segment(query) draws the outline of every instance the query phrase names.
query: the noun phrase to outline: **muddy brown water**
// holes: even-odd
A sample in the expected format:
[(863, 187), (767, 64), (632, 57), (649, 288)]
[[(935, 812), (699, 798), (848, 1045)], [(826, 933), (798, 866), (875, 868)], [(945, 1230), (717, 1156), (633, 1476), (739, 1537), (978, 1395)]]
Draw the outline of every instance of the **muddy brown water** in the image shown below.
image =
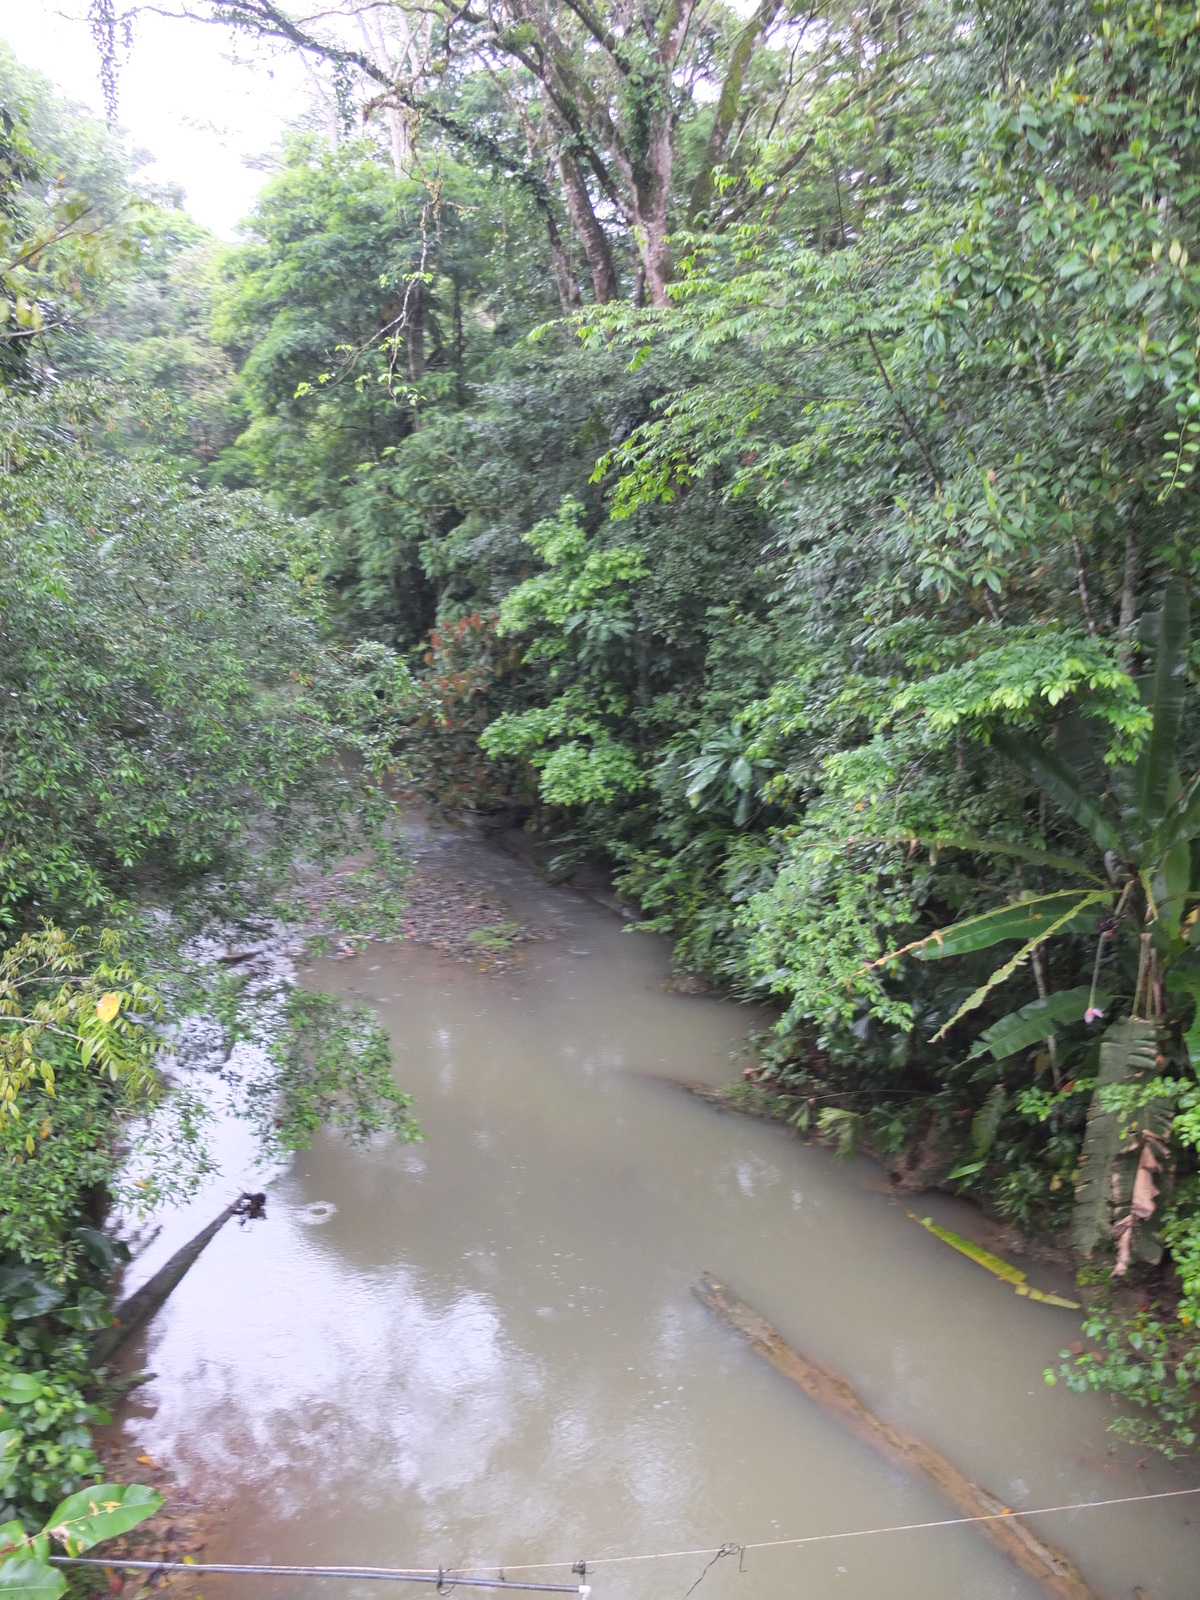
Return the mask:
[[(913, 1222), (869, 1162), (842, 1163), (775, 1126), (719, 1113), (660, 1079), (729, 1080), (753, 1016), (744, 1006), (664, 992), (668, 949), (578, 893), (541, 884), (526, 867), (469, 838), (444, 836), (425, 843), (555, 939), (524, 946), (520, 964), (498, 975), (406, 943), (311, 967), (304, 981), (372, 1004), (392, 1037), (398, 1081), (413, 1093), (427, 1142), (354, 1151), (327, 1134), (271, 1181), (268, 1222), (223, 1230), (133, 1352), (158, 1375), (132, 1406), (124, 1427), (200, 1497), (230, 1506), (206, 1560), (503, 1569), (510, 1578), (570, 1582), (569, 1564), (584, 1558), (596, 1600), (683, 1600), (710, 1558), (686, 1552), (925, 1522), (952, 1514), (937, 1496), (854, 1443), (695, 1301), (690, 1288), (705, 1268), (731, 1284), (793, 1343), (838, 1368), (878, 1412), (921, 1436), (1016, 1509), (1193, 1487), (1196, 1471), (1112, 1445), (1105, 1402), (1045, 1387), (1042, 1372), (1078, 1333), (1078, 1315), (1025, 1301)], [(755, 1549), (716, 1560), (695, 1591), (710, 1600), (1030, 1600), (1040, 1592), (969, 1528), (941, 1528)], [(1038, 1531), (1068, 1551), (1100, 1597), (1193, 1600), (1200, 1594), (1200, 1496), (1042, 1517)], [(342, 1600), (433, 1592), (359, 1580), (208, 1578), (208, 1600)], [(222, 1176), (134, 1263), (133, 1288), (250, 1176), (245, 1135), (225, 1129)], [(914, 1209), (962, 1229), (971, 1217), (955, 1200), (921, 1196)], [(1031, 1281), (1059, 1292), (1069, 1285), (1041, 1267)]]

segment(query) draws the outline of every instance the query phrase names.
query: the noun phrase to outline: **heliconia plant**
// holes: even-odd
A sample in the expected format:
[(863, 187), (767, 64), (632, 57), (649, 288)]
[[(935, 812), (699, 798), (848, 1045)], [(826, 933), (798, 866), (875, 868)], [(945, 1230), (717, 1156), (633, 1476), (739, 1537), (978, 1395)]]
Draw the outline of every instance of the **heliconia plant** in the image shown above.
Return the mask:
[[(1154, 670), (1143, 690), (1152, 721), (1136, 761), (1104, 767), (1083, 728), (1077, 758), (1008, 730), (993, 734), (993, 744), (1035, 783), (1048, 800), (1090, 836), (1100, 860), (1095, 864), (1047, 854), (1043, 862), (1078, 883), (1027, 897), (952, 924), (880, 958), (873, 966), (886, 966), (905, 953), (927, 961), (975, 952), (1016, 939), (1021, 945), (972, 992), (934, 1036), (942, 1039), (1059, 934), (1093, 933), (1095, 946), (1091, 983), (1050, 992), (1000, 1018), (981, 1033), (971, 1053), (1003, 1060), (1045, 1039), (1052, 1048), (1056, 1030), (1073, 1023), (1105, 1024), (1076, 1182), (1073, 1241), (1088, 1256), (1106, 1235), (1116, 1244), (1116, 1273), (1123, 1274), (1134, 1259), (1158, 1261), (1164, 1247), (1153, 1227), (1170, 1172), (1173, 1114), (1188, 1081), (1167, 1074), (1172, 1062), (1183, 1072), (1200, 1064), (1200, 875), (1193, 846), (1200, 838), (1200, 771), (1184, 780), (1177, 760), (1190, 640), (1189, 607), (1185, 586), (1177, 579), (1167, 584), (1153, 634)], [(1119, 954), (1126, 954), (1133, 982), (1123, 991)]]

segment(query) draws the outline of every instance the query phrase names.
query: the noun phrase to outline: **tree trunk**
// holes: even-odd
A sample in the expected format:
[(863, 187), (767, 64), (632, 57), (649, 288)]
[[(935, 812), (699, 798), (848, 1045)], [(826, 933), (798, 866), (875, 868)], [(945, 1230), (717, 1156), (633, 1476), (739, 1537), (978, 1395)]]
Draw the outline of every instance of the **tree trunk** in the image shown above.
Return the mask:
[(607, 303), (618, 298), (619, 286), (608, 237), (595, 215), (582, 173), (573, 154), (565, 150), (559, 154), (559, 166), (567, 209), (574, 229), (586, 254), (592, 277), (596, 303)]
[(645, 283), (650, 302), (655, 308), (669, 305), (667, 286), (672, 273), (667, 230), (667, 207), (673, 159), (674, 130), (669, 118), (651, 134), (643, 164), (633, 176), (633, 213), (634, 233), (645, 275)]
[(568, 314), (578, 309), (581, 303), (581, 294), (571, 264), (568, 252), (563, 242), (552, 212), (547, 208), (545, 215), (552, 267), (563, 313)]
[(875, 1450), (889, 1463), (916, 1472), (932, 1483), (965, 1518), (974, 1521), (980, 1532), (1056, 1600), (1095, 1600), (1094, 1594), (1067, 1556), (1041, 1539), (1032, 1528), (930, 1446), (871, 1413), (848, 1382), (821, 1362), (790, 1347), (771, 1324), (722, 1284), (706, 1273), (694, 1290), (698, 1298), (850, 1434)]
[[(1134, 519), (1137, 506), (1129, 508), (1130, 525), (1126, 536), (1123, 579), (1118, 625), (1123, 633), (1131, 628), (1136, 618), (1141, 576), (1141, 541)], [(1122, 645), (1118, 653), (1119, 664), (1127, 673), (1132, 671), (1134, 658), (1133, 645), (1131, 641)]]
[(670, 305), (667, 287), (671, 274), (671, 263), (667, 237), (664, 194), (661, 204), (656, 204), (649, 214), (641, 213), (637, 223), (637, 235), (647, 291), (651, 305), (661, 308)]
[(91, 1358), (94, 1364), (99, 1364), (108, 1358), (120, 1344), (140, 1327), (158, 1310), (214, 1237), (231, 1217), (238, 1214), (242, 1200), (227, 1208), (175, 1254), (137, 1291), (116, 1308), (112, 1324), (98, 1333), (92, 1343)]
[(465, 395), (464, 362), (464, 341), (462, 307), (462, 294), (460, 282), (456, 277), (453, 281), (452, 339), (452, 360), (456, 377), (456, 389), (458, 401), (462, 403)]
[(413, 278), (406, 291), (406, 340), (408, 376), (412, 382), (419, 381), (426, 369), (425, 332), (425, 286), (421, 278)]

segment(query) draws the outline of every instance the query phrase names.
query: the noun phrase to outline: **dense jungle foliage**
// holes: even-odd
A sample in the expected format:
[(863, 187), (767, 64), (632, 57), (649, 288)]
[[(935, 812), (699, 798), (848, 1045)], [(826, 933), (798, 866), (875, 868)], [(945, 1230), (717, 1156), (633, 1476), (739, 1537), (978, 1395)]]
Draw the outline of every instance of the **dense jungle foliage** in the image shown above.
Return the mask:
[(1128, 1399), (1127, 1429), (1172, 1451), (1193, 1447), (1200, 1352), (1200, 716), (1194, 473), (1200, 428), (1200, 9), (1170, 0), (841, 0), (819, 7), (624, 0), (329, 9), (311, 26), (269, 0), (223, 0), (213, 13), (243, 36), (303, 53), (328, 93), (284, 142), (239, 244), (218, 248), (164, 195), (142, 194), (114, 142), (5, 65), (3, 534), (6, 631), (3, 785), (6, 916), (13, 935), (231, 867), (258, 827), (282, 860), (363, 794), (336, 759), (347, 744), (392, 763), (405, 793), (512, 817), (550, 841), (555, 872), (602, 863), (691, 971), (780, 1008), (760, 1069), (798, 1124), (965, 1193), (1026, 1228), (1071, 1233), (1091, 1287), (1093, 1348), (1063, 1375)]
[[(89, 1351), (96, 1332), (111, 1323), (114, 1282), (124, 1249), (105, 1227), (115, 1203), (129, 1215), (191, 1188), (211, 1170), (204, 1142), (205, 1099), (190, 1085), (205, 1064), (262, 1128), (266, 1156), (303, 1145), (324, 1120), (361, 1137), (380, 1129), (414, 1133), (379, 1030), (327, 1000), (218, 973), (195, 941), (268, 928), (275, 894), (297, 856), (316, 863), (379, 824), (384, 808), (363, 777), (373, 760), (361, 671), (331, 638), (312, 538), (255, 491), (201, 486), (203, 464), (237, 433), (228, 416), (228, 359), (210, 339), (202, 272), (213, 242), (162, 197), (140, 193), (116, 138), (53, 99), (45, 84), (0, 52), (0, 974), (0, 1525), (3, 1585), (51, 1599), (64, 1585), (23, 1536), (99, 1474), (89, 1426), (102, 1418), (106, 1384)], [(186, 1017), (208, 1013), (207, 1052), (188, 1049)], [(78, 1549), (120, 1530), (118, 1517), (70, 1535)], [(132, 1527), (158, 1499), (148, 1491), (122, 1514)], [(255, 1071), (231, 1053), (238, 1040), (260, 1047)]]

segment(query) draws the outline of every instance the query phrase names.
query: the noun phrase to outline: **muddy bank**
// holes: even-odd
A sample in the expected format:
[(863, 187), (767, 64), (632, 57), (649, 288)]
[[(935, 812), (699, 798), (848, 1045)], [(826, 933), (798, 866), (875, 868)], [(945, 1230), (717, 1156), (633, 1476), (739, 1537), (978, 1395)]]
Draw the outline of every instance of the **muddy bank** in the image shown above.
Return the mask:
[[(95, 1431), (95, 1444), (107, 1482), (147, 1484), (163, 1496), (164, 1504), (157, 1514), (129, 1533), (106, 1543), (98, 1553), (114, 1559), (180, 1561), (191, 1558), (200, 1562), (227, 1509), (210, 1493), (202, 1500), (194, 1496), (169, 1469), (158, 1463), (137, 1440), (127, 1437), (120, 1419), (110, 1426)], [(113, 1568), (77, 1571), (72, 1580), (82, 1593), (123, 1596), (125, 1600), (140, 1600), (149, 1595), (165, 1595), (182, 1600), (200, 1600), (199, 1577), (177, 1573), (132, 1573)]]

